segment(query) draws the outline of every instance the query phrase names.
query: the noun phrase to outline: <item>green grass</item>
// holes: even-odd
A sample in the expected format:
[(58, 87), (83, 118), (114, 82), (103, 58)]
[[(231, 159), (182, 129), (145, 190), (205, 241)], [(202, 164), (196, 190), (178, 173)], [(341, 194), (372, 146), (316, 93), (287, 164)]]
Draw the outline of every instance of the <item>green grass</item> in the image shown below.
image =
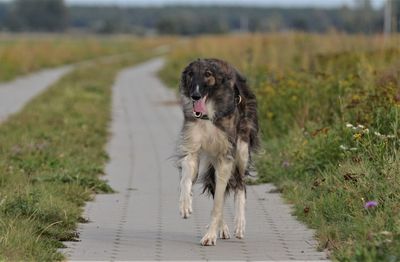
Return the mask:
[[(400, 62), (399, 35), (384, 43), (380, 36), (355, 36), (337, 35), (283, 34), (278, 35), (265, 35), (210, 37), (197, 38), (179, 46), (169, 56), (166, 66), (160, 74), (167, 84), (177, 88), (181, 70), (187, 62), (198, 57), (219, 57), (227, 60), (240, 69), (247, 77), (258, 98), (259, 117), (263, 141), (263, 152), (258, 156), (257, 163), (259, 182), (274, 182), (288, 202), (293, 204), (295, 215), (316, 230), (321, 249), (327, 249), (335, 261), (400, 261), (400, 255), (400, 94)], [(363, 207), (367, 201), (377, 201), (378, 205), (372, 208)]]
[(73, 240), (77, 237), (75, 231), (77, 222), (82, 220), (81, 215), (84, 202), (90, 200), (95, 192), (111, 192), (112, 190), (101, 178), (107, 157), (105, 147), (108, 137), (108, 125), (110, 118), (111, 87), (117, 72), (122, 68), (144, 60), (146, 55), (140, 55), (111, 62), (97, 63), (80, 67), (60, 80), (47, 91), (32, 101), (19, 113), (13, 116), (0, 126), (0, 260), (15, 261), (51, 261), (65, 259), (57, 250), (64, 245), (59, 241)]

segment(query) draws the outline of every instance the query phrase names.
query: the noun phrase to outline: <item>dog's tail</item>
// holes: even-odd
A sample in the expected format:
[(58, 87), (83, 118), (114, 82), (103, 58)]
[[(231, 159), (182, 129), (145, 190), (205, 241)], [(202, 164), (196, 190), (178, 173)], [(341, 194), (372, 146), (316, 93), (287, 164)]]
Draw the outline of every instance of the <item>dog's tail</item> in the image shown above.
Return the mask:
[[(203, 189), (202, 191), (203, 195), (205, 193), (214, 198), (216, 185), (216, 178), (215, 169), (211, 164), (206, 171), (202, 176)], [(250, 174), (248, 170), (245, 171), (245, 176), (240, 175), (239, 171), (240, 170), (236, 167), (234, 172), (228, 182), (227, 187), (225, 191), (225, 196), (228, 196), (229, 194), (232, 190), (241, 189), (246, 189), (245, 186), (245, 178), (246, 176), (250, 176)]]

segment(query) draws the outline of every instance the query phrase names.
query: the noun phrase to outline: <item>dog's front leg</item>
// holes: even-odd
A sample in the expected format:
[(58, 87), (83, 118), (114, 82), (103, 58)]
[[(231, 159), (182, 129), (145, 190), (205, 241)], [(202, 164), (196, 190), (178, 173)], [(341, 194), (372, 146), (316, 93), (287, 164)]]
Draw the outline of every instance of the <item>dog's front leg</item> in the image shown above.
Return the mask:
[(205, 246), (208, 245), (215, 245), (217, 237), (217, 232), (223, 223), (222, 219), (223, 217), (223, 209), (225, 194), (226, 189), (228, 181), (232, 173), (233, 164), (233, 160), (223, 159), (216, 165), (216, 185), (214, 199), (214, 204), (211, 216), (211, 222), (207, 232), (201, 240), (201, 244)]
[(198, 158), (197, 154), (193, 154), (189, 153), (189, 154), (185, 156), (182, 160), (181, 165), (181, 170), (180, 193), (179, 206), (181, 217), (186, 219), (191, 216), (192, 210), (192, 185), (195, 181), (197, 177), (198, 169)]

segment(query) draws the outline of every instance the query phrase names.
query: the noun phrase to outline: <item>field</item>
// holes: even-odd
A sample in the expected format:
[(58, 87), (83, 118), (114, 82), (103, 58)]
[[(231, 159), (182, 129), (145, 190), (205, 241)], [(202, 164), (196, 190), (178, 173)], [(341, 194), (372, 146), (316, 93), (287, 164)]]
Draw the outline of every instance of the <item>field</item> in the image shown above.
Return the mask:
[[(201, 57), (219, 57), (232, 63), (247, 76), (249, 84), (257, 94), (263, 147), (256, 161), (260, 182), (273, 182), (294, 207), (294, 213), (303, 221), (316, 230), (321, 249), (327, 249), (331, 254), (331, 258), (342, 261), (395, 261), (400, 260), (400, 60), (400, 35), (384, 41), (381, 36), (344, 35), (338, 34), (318, 35), (295, 33), (256, 35), (208, 36), (182, 39), (178, 42), (171, 38), (138, 39), (126, 37), (102, 38), (86, 37), (81, 39), (64, 36), (0, 36), (0, 82), (44, 68), (89, 60), (32, 101), (19, 113), (0, 125), (0, 260), (27, 260), (50, 261), (64, 259), (57, 249), (62, 246), (60, 240), (72, 240), (76, 238), (75, 228), (78, 221), (85, 222), (81, 215), (81, 206), (96, 192), (109, 192), (113, 190), (100, 178), (107, 158), (104, 147), (108, 137), (107, 128), (110, 118), (110, 96), (112, 83), (119, 69), (154, 56), (154, 48), (168, 44), (173, 47), (159, 76), (171, 87), (178, 88), (179, 73), (188, 61)], [(114, 55), (113, 59), (101, 61), (95, 59)]]
[(172, 38), (153, 39), (149, 38), (142, 40), (132, 37), (123, 36), (115, 37), (73, 36), (64, 36), (44, 35), (39, 37), (34, 35), (0, 35), (0, 82), (12, 79), (19, 75), (26, 74), (44, 68), (48, 68), (107, 56), (138, 53), (138, 46), (146, 45), (150, 49), (160, 45), (172, 42)]
[(201, 57), (218, 57), (231, 62), (245, 74), (258, 99), (260, 124), (262, 129), (263, 149), (256, 162), (260, 182), (275, 182), (288, 202), (294, 205), (294, 213), (303, 221), (316, 230), (321, 249), (327, 249), (333, 259), (344, 261), (395, 261), (400, 260), (400, 97), (400, 36), (385, 41), (381, 36), (343, 35), (339, 34), (317, 35), (294, 33), (273, 35), (247, 35), (214, 37), (208, 36), (190, 39), (180, 43), (168, 56), (167, 66), (159, 73), (163, 80), (172, 87), (178, 88), (179, 73), (188, 61)]
[[(73, 240), (78, 237), (75, 232), (76, 222), (86, 222), (81, 216), (83, 202), (90, 200), (95, 192), (111, 192), (112, 190), (101, 178), (107, 157), (105, 150), (105, 145), (108, 139), (108, 126), (110, 118), (111, 87), (118, 71), (123, 68), (145, 60), (154, 55), (154, 47), (167, 43), (159, 38), (156, 42), (152, 40), (139, 42), (135, 40), (125, 41), (124, 45), (133, 44), (129, 48), (132, 54), (121, 56), (105, 61), (94, 61), (80, 65), (75, 70), (28, 104), (22, 111), (10, 118), (0, 125), (0, 261), (46, 261), (63, 260), (63, 256), (56, 250), (64, 245), (59, 241)], [(30, 62), (16, 60), (16, 62), (29, 64), (29, 70), (59, 64), (67, 61), (87, 59), (85, 49), (92, 45), (102, 45), (93, 40), (89, 46), (83, 45), (81, 51), (78, 47), (80, 42), (74, 42), (52, 39), (31, 40), (38, 44), (37, 51)], [(71, 48), (71, 57), (65, 55), (65, 60), (50, 61), (42, 48), (48, 43), (56, 43), (60, 41), (59, 46)], [(120, 52), (118, 40), (113, 48), (112, 42), (108, 43), (110, 53)], [(56, 56), (60, 57), (64, 55), (63, 49), (48, 48)], [(28, 43), (24, 40), (16, 45), (27, 52), (23, 47)], [(105, 49), (91, 55), (106, 55)], [(15, 70), (13, 74), (26, 72)], [(36, 63), (39, 59), (45, 59), (40, 63)]]

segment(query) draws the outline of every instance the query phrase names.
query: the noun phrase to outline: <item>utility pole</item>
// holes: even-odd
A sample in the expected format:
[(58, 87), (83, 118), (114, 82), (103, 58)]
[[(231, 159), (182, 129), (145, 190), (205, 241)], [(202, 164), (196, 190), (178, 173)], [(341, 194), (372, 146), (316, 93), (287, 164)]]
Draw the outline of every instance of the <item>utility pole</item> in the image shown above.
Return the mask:
[(384, 34), (385, 38), (387, 38), (389, 37), (391, 33), (392, 19), (392, 0), (387, 0), (385, 1), (384, 16)]

